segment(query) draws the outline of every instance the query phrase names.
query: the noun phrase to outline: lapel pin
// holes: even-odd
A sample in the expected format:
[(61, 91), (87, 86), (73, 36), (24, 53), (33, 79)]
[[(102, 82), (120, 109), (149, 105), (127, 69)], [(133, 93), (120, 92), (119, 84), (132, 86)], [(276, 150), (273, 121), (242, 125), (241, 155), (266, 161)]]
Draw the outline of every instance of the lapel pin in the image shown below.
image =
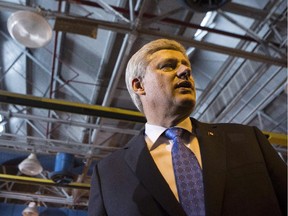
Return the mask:
[(208, 136), (213, 136), (215, 134), (213, 132), (209, 131), (208, 132)]

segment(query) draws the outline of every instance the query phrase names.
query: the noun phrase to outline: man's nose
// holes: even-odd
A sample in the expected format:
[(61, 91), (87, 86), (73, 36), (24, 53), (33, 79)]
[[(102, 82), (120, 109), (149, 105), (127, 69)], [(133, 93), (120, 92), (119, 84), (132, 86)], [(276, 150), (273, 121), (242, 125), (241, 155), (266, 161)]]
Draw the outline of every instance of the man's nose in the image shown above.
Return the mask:
[(177, 73), (177, 77), (183, 79), (188, 79), (191, 74), (191, 68), (187, 66), (183, 65), (182, 64), (179, 68), (179, 69)]

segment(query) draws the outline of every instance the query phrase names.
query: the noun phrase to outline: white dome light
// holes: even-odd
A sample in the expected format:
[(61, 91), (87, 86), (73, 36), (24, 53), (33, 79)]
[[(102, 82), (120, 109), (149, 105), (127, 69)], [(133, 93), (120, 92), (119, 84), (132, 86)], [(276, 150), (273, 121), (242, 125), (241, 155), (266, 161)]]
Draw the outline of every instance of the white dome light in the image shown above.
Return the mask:
[(47, 21), (44, 17), (34, 12), (28, 11), (18, 11), (10, 15), (9, 19), (8, 17), (7, 25), (10, 36), (21, 44), (29, 48), (37, 48), (42, 47), (49, 43), (52, 37), (52, 31), (51, 27)]
[(26, 175), (33, 176), (37, 175), (41, 173), (43, 169), (35, 154), (33, 153), (31, 153), (28, 157), (19, 164), (18, 167), (20, 171), (21, 172)]
[(30, 202), (28, 206), (28, 207), (25, 208), (22, 212), (22, 216), (39, 216), (39, 215), (36, 204), (35, 202)]

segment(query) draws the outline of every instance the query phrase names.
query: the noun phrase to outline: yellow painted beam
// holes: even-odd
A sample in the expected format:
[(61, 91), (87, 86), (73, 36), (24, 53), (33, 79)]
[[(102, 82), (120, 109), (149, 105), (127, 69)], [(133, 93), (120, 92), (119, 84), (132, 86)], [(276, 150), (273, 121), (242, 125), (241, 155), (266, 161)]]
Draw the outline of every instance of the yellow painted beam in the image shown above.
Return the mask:
[[(0, 102), (11, 104), (23, 105), (24, 106), (34, 107), (61, 111), (86, 115), (96, 116), (115, 119), (137, 122), (142, 122), (142, 123), (146, 122), (145, 118), (140, 112), (129, 110), (122, 109), (118, 108), (106, 107), (95, 105), (79, 103), (56, 99), (52, 99), (33, 96), (21, 94), (13, 93), (1, 90), (0, 91)], [(275, 144), (282, 146), (287, 146), (287, 134), (281, 134), (277, 133), (262, 131), (267, 136), (270, 143)]]
[(268, 139), (271, 144), (274, 144), (282, 146), (287, 147), (287, 136), (288, 138), (287, 134), (274, 133), (272, 132), (262, 131), (264, 134)]
[(4, 103), (21, 105), (31, 107), (42, 108), (50, 110), (54, 110), (72, 113), (95, 116), (123, 120), (137, 122), (146, 122), (145, 118), (140, 112), (129, 110), (117, 108), (107, 107), (96, 105), (87, 104), (72, 102), (64, 100), (46, 98), (28, 95), (13, 93), (6, 91), (0, 90), (0, 102)]
[(73, 182), (69, 184), (63, 184), (65, 185), (59, 184), (58, 184), (49, 179), (44, 179), (33, 177), (21, 176), (5, 174), (0, 174), (0, 181), (18, 182), (19, 183), (37, 185), (42, 185), (58, 187), (65, 187), (79, 189), (89, 190), (90, 188), (90, 184), (84, 183)]

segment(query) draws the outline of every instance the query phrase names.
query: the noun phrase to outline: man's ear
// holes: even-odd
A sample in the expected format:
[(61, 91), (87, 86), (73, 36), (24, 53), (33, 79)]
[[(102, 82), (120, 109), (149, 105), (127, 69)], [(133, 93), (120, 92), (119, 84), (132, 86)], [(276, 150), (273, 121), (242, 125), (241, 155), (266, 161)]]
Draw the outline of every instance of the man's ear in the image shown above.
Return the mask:
[(144, 86), (140, 78), (134, 78), (132, 81), (132, 87), (135, 93), (140, 95), (144, 95), (145, 93), (145, 91)]

